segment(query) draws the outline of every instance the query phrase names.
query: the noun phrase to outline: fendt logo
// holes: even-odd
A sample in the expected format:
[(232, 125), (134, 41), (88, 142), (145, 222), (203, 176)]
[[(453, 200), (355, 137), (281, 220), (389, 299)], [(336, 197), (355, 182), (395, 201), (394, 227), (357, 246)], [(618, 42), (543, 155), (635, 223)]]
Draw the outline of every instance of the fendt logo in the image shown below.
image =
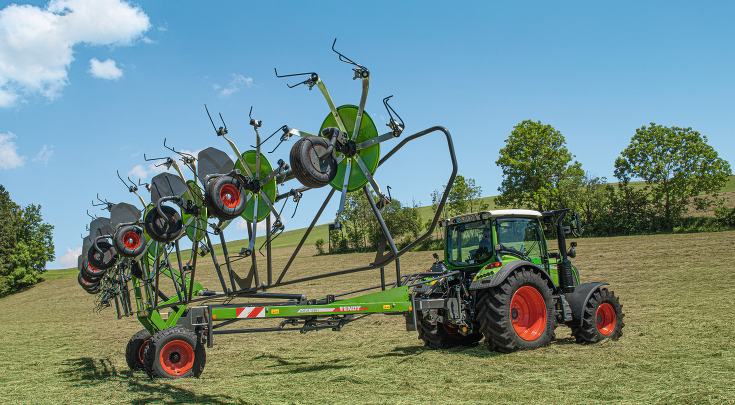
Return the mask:
[(359, 306), (345, 306), (343, 307), (339, 307), (339, 312), (344, 312), (359, 311), (367, 309)]

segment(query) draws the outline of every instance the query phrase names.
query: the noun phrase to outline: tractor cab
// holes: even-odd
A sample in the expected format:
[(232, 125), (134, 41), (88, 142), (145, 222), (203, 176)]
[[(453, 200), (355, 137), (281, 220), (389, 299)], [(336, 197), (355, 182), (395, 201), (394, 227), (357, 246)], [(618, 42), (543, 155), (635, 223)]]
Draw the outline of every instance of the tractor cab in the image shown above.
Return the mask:
[(445, 238), (445, 261), (450, 270), (477, 270), (487, 267), (493, 268), (514, 260), (525, 260), (543, 266), (544, 262), (543, 258), (547, 257), (546, 244), (540, 221), (543, 215), (537, 211), (512, 209), (459, 215), (440, 222), (439, 226), (446, 227)]

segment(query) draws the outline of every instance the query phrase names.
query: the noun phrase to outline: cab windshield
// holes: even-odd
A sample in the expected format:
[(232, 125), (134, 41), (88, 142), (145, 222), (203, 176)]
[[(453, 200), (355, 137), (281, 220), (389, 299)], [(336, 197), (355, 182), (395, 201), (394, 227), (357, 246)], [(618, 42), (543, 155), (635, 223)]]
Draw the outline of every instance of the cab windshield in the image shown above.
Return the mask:
[(542, 241), (542, 236), (538, 221), (533, 218), (496, 218), (494, 224), (496, 229), (497, 241), (503, 251), (514, 253), (518, 253), (534, 261), (541, 258), (542, 253), (541, 249)]
[[(469, 266), (481, 263), (489, 259), (492, 255), (492, 234), (490, 224), (485, 221), (481, 221), (453, 226), (447, 228), (447, 245), (448, 262), (455, 266)], [(483, 235), (487, 235), (486, 239)]]

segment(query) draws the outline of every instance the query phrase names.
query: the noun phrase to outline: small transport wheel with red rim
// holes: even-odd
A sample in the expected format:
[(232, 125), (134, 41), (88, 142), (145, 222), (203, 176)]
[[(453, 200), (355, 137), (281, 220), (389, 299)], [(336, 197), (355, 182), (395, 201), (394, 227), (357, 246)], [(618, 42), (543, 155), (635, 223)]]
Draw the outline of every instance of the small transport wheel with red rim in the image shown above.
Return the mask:
[(314, 188), (322, 187), (330, 183), (335, 177), (337, 173), (338, 165), (332, 154), (321, 161), (318, 156), (328, 149), (329, 144), (325, 139), (318, 136), (308, 136), (297, 141), (293, 146), (290, 153), (290, 160), (292, 171), (298, 180), (306, 186)]
[(139, 227), (131, 225), (125, 225), (118, 229), (113, 236), (113, 244), (116, 250), (121, 256), (131, 258), (138, 256), (146, 249), (146, 239), (145, 232)]
[(126, 360), (128, 367), (132, 370), (141, 370), (144, 368), (143, 359), (143, 355), (146, 347), (152, 336), (145, 328), (132, 336), (126, 347)]
[(93, 277), (101, 277), (106, 271), (108, 269), (114, 266), (117, 262), (118, 256), (116, 251), (111, 244), (103, 240), (99, 240), (96, 245), (99, 250), (96, 249), (94, 244), (91, 245), (87, 253), (88, 264), (91, 266), (84, 270)]
[(147, 346), (144, 350), (143, 361), (146, 370), (151, 377), (172, 378), (199, 377), (203, 371), (206, 361), (206, 353), (204, 345), (200, 343), (196, 333), (181, 327), (170, 327), (157, 332), (150, 340)]
[(166, 243), (173, 242), (183, 234), (184, 230), (181, 216), (175, 208), (168, 206), (162, 205), (161, 210), (164, 214), (162, 217), (156, 208), (150, 209), (146, 215), (144, 220), (145, 230), (146, 234), (156, 241), (162, 243)]
[(572, 328), (572, 334), (578, 343), (595, 343), (607, 339), (616, 340), (622, 336), (622, 330), (624, 326), (622, 307), (618, 299), (613, 292), (605, 288), (600, 288), (593, 293), (585, 305), (583, 310), (582, 319), (575, 319)]
[(247, 201), (247, 191), (237, 178), (227, 175), (219, 176), (209, 181), (205, 188), (205, 203), (210, 214), (219, 219), (224, 221), (236, 218), (242, 214), (245, 209)]
[(554, 331), (557, 325), (552, 298), (553, 285), (541, 275), (540, 269), (530, 268), (520, 268), (512, 273), (497, 286), (480, 291), (477, 300), (477, 312), (481, 331), (492, 348), (502, 352), (534, 349), (548, 345), (555, 336)]

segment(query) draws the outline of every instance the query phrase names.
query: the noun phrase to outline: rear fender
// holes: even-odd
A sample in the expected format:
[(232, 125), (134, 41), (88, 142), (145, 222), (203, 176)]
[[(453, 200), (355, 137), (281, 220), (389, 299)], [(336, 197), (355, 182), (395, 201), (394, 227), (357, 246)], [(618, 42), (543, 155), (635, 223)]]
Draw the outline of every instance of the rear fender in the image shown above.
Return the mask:
[(564, 297), (567, 301), (572, 312), (573, 322), (577, 322), (581, 327), (583, 319), (583, 312), (586, 305), (593, 293), (601, 287), (605, 285), (609, 285), (609, 283), (595, 282), (590, 283), (577, 284), (573, 292), (565, 294)]
[(556, 288), (550, 276), (543, 268), (536, 264), (525, 260), (514, 260), (502, 266), (495, 274), (472, 282), (470, 286), (470, 290), (478, 290), (495, 287), (502, 283), (512, 272), (522, 267), (537, 269), (543, 278), (549, 285), (552, 289)]

